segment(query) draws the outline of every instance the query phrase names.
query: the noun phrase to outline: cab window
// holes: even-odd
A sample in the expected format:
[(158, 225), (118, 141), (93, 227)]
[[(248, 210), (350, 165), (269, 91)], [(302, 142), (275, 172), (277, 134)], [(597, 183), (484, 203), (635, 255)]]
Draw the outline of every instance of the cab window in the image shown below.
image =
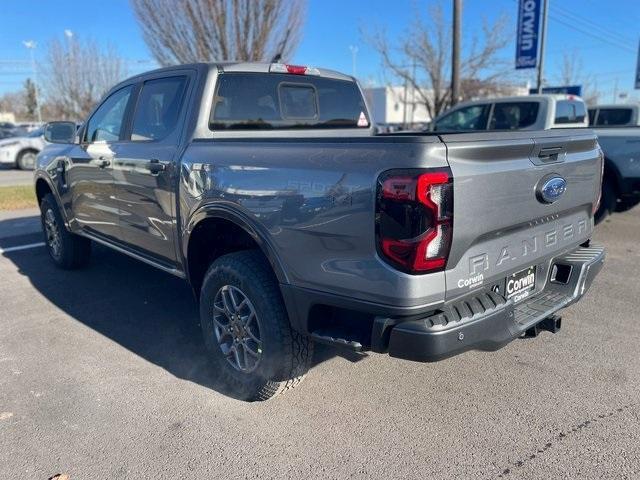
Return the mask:
[(587, 114), (585, 106), (581, 101), (561, 100), (556, 103), (555, 124), (579, 123), (583, 123)]
[(464, 131), (485, 130), (487, 126), (487, 121), (490, 109), (490, 104), (479, 104), (460, 108), (444, 116), (436, 122), (434, 130), (441, 131)]
[(538, 114), (539, 106), (538, 102), (506, 102), (495, 104), (489, 125), (489, 130), (513, 130), (525, 128), (531, 126), (536, 122)]
[(132, 126), (131, 141), (138, 141), (159, 140), (164, 138), (172, 132), (177, 126), (187, 84), (187, 76), (176, 76), (151, 80), (144, 82), (137, 104)]
[(630, 124), (632, 116), (632, 110), (628, 108), (601, 108), (599, 111), (596, 121), (596, 125), (601, 126), (621, 126)]
[(108, 142), (122, 139), (124, 120), (131, 95), (133, 87), (127, 86), (115, 92), (106, 99), (95, 112), (88, 122), (84, 137), (85, 142), (90, 143), (100, 141), (104, 141)]

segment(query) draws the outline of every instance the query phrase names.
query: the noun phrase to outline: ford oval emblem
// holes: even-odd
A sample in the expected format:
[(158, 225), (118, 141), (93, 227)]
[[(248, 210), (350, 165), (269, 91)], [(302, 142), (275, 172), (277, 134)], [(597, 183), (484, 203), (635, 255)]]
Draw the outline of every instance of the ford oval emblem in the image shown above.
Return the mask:
[(556, 201), (564, 194), (567, 188), (567, 183), (564, 178), (556, 174), (552, 174), (546, 176), (540, 180), (538, 188), (536, 190), (537, 197), (540, 202), (548, 204), (554, 203)]

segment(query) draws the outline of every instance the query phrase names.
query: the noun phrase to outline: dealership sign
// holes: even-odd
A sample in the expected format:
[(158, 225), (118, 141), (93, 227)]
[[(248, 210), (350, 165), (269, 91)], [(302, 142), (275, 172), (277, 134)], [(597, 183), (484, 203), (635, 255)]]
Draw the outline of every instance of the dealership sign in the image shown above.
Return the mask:
[(536, 68), (538, 60), (538, 53), (540, 18), (542, 0), (519, 0), (517, 31), (516, 69)]

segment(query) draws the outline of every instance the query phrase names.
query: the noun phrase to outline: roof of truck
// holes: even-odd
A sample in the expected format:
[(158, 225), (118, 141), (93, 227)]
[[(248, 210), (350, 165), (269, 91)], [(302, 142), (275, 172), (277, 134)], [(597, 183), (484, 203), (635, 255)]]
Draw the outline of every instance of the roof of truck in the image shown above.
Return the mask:
[[(193, 68), (200, 69), (205, 68), (210, 70), (215, 69), (219, 72), (236, 72), (259, 73), (271, 73), (271, 67), (277, 63), (257, 62), (213, 62), (209, 63), (205, 62), (182, 64), (160, 68), (144, 72), (131, 77), (127, 80), (134, 78), (162, 72), (167, 72), (189, 68)], [(304, 66), (309, 70), (313, 70), (314, 73), (309, 75), (348, 81), (355, 81), (354, 77), (333, 70), (308, 66)], [(298, 65), (280, 64), (279, 65), (296, 67)]]
[(606, 109), (612, 108), (610, 109), (617, 108), (625, 108), (638, 109), (640, 105), (633, 103), (628, 103), (624, 104), (598, 104), (588, 107), (591, 109), (601, 109), (608, 108)]
[(581, 97), (567, 94), (532, 94), (528, 95), (513, 96), (499, 97), (489, 97), (466, 101), (459, 104), (490, 103), (497, 103), (521, 101), (555, 100), (574, 100), (583, 101)]

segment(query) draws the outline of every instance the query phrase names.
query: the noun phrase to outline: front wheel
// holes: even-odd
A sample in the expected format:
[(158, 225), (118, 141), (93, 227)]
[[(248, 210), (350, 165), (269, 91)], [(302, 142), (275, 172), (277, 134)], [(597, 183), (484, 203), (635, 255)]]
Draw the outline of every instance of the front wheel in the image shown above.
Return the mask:
[(42, 229), (44, 234), (46, 246), (50, 256), (54, 263), (59, 267), (65, 269), (74, 269), (79, 268), (87, 264), (90, 258), (91, 246), (90, 240), (71, 233), (66, 228), (61, 214), (54, 197), (50, 193), (45, 195), (40, 204)]
[(205, 277), (200, 298), (200, 315), (204, 340), (219, 374), (220, 385), (225, 392), (241, 400), (266, 400), (299, 384), (308, 370), (312, 355), (312, 342), (292, 329), (276, 280), (268, 262), (259, 251), (250, 250), (225, 255), (217, 259), (210, 267)]

